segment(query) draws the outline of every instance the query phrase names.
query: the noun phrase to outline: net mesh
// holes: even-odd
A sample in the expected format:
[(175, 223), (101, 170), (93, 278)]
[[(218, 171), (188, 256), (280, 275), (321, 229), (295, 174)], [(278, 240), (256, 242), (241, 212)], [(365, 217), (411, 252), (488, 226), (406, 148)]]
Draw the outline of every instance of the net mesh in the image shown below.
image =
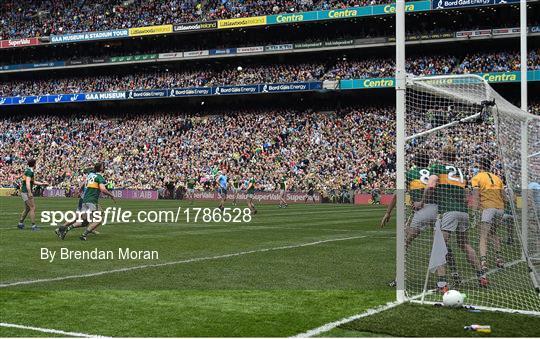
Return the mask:
[[(428, 301), (441, 301), (445, 289), (455, 289), (467, 295), (466, 304), (507, 309), (540, 312), (540, 299), (537, 288), (540, 245), (538, 192), (531, 184), (538, 183), (540, 172), (540, 132), (540, 118), (525, 113), (501, 97), (482, 78), (471, 75), (415, 78), (408, 80), (406, 92), (406, 172), (405, 283), (407, 296), (412, 299), (421, 297)], [(530, 187), (522, 187), (521, 154), (522, 126), (526, 126), (528, 133), (527, 183), (531, 183)], [(526, 204), (528, 221), (524, 230), (522, 227), (522, 208)]]

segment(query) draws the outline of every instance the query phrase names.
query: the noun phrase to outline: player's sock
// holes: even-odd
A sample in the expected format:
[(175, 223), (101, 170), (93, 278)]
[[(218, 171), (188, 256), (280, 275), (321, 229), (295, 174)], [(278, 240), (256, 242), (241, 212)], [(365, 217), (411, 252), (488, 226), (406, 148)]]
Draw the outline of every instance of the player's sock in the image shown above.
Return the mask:
[(449, 288), (448, 289), (448, 284), (446, 280), (446, 276), (439, 276), (438, 278), (437, 287), (439, 291), (439, 292), (443, 293), (447, 292)]
[(90, 232), (91, 234), (91, 230), (87, 229), (85, 229), (85, 230), (81, 236), (80, 237), (81, 240), (87, 240), (87, 237)]
[(487, 260), (486, 256), (481, 256), (481, 258), (480, 258), (482, 270), (485, 271), (487, 270)]
[(496, 266), (499, 268), (504, 268), (504, 261), (501, 256), (499, 251), (496, 251), (495, 255), (496, 259)]
[(476, 271), (477, 276), (480, 287), (485, 287), (487, 288), (489, 283), (485, 272), (483, 271)]

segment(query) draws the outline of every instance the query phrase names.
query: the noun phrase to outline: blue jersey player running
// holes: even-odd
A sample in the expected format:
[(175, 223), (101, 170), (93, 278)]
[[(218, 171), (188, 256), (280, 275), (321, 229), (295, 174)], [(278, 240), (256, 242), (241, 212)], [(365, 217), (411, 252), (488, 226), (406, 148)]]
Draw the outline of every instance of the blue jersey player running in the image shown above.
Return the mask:
[(218, 172), (218, 176), (216, 181), (218, 186), (218, 192), (220, 196), (221, 200), (220, 203), (219, 208), (222, 209), (224, 208), (224, 204), (227, 198), (228, 176), (227, 178), (226, 171), (224, 170), (220, 172)]

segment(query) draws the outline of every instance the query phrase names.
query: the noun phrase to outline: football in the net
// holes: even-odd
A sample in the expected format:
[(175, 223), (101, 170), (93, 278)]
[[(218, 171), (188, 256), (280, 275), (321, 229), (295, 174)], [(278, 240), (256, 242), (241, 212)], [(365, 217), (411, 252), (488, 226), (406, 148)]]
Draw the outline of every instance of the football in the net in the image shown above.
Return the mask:
[(464, 296), (459, 291), (455, 290), (450, 290), (446, 292), (445, 292), (443, 296), (443, 302), (444, 306), (449, 307), (460, 307), (463, 305), (464, 301)]

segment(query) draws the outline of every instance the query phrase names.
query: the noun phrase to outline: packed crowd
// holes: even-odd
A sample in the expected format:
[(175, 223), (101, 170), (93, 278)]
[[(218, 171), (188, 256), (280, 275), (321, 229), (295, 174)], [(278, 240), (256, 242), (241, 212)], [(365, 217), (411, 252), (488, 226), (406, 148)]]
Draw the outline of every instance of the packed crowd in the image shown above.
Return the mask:
[[(449, 55), (427, 56), (417, 56), (407, 59), (407, 72), (416, 75), (433, 75), (479, 73), (496, 72), (520, 71), (520, 58), (518, 52), (505, 52), (474, 53), (459, 57)], [(325, 74), (324, 79), (348, 79), (370, 77), (392, 77), (395, 73), (394, 65), (395, 61), (395, 58), (355, 61), (348, 60), (338, 61), (333, 68), (330, 68)], [(533, 50), (529, 52), (528, 67), (531, 71), (540, 69), (540, 50)]]
[(351, 108), (338, 112), (283, 110), (265, 111), (243, 111), (225, 114), (166, 114), (105, 116), (101, 115), (46, 116), (16, 116), (0, 120), (0, 127), (4, 131), (0, 137), (0, 153), (4, 155), (0, 162), (0, 185), (11, 186), (21, 175), (25, 158), (34, 157), (38, 160), (37, 175), (57, 187), (76, 185), (82, 170), (91, 166), (98, 158), (107, 161), (106, 178), (118, 188), (158, 188), (172, 182), (179, 186), (189, 177), (197, 177), (199, 181), (198, 189), (208, 188), (218, 170), (227, 169), (230, 177), (236, 174), (245, 179), (252, 175), (256, 178), (259, 190), (274, 190), (283, 176), (290, 178), (293, 190), (306, 190), (306, 175), (313, 175), (317, 190), (324, 192), (341, 189), (370, 189), (374, 187), (390, 187), (394, 170), (394, 127), (393, 108)]
[(18, 38), (64, 34), (87, 31), (96, 31), (166, 24), (176, 24), (180, 23), (252, 16), (277, 14), (291, 12), (320, 10), (386, 3), (391, 3), (393, 0), (301, 0), (297, 1), (285, 0), (160, 0), (153, 1), (137, 0), (125, 1), (121, 0), (103, 1), (71, 0), (67, 1), (53, 0), (36, 1), (30, 0), (8, 0), (0, 2), (0, 39)]
[[(258, 189), (269, 191), (277, 189), (280, 179), (285, 176), (291, 183), (291, 190), (303, 191), (307, 189), (307, 176), (313, 176), (317, 190), (324, 196), (328, 192), (363, 190), (382, 190), (395, 188), (395, 116), (393, 107), (351, 107), (335, 111), (304, 111), (289, 109), (271, 109), (197, 114), (169, 113), (157, 113), (142, 115), (23, 115), (7, 117), (0, 120), (0, 128), (4, 131), (0, 137), (0, 186), (11, 187), (16, 183), (24, 168), (26, 159), (33, 157), (38, 160), (37, 176), (51, 183), (53, 188), (77, 187), (80, 173), (99, 159), (107, 163), (106, 178), (117, 188), (148, 189), (163, 188), (171, 184), (181, 188), (188, 178), (197, 178), (197, 190), (213, 189), (212, 184), (218, 171), (225, 169), (230, 177), (237, 175), (244, 179), (253, 176), (257, 179)], [(412, 165), (415, 152), (425, 150), (431, 159), (440, 159), (440, 149), (450, 141), (459, 151), (457, 166), (463, 169), (466, 180), (471, 178), (480, 157), (497, 158), (497, 148), (493, 126), (488, 120), (463, 123), (408, 143), (408, 166)], [(432, 128), (442, 123), (433, 112), (423, 112), (408, 121), (407, 127), (409, 135)], [(531, 112), (540, 112), (540, 103), (530, 104)], [(492, 170), (497, 173), (501, 170), (499, 163), (494, 162)]]
[[(157, 71), (135, 71), (128, 74), (79, 76), (64, 78), (4, 81), (0, 83), (0, 96), (40, 95), (64, 93), (103, 92), (139, 89), (166, 88), (178, 88), (210, 86), (269, 83), (300, 82), (348, 79), (370, 77), (389, 77), (394, 75), (394, 64), (392, 59), (366, 59), (355, 58), (328, 61), (278, 64), (256, 64), (243, 67), (233, 66), (212, 66), (202, 69), (191, 69), (175, 70), (164, 69)], [(407, 63), (408, 72), (419, 75), (476, 73), (474, 72), (519, 71), (519, 52), (498, 52), (496, 53), (475, 53), (464, 57), (444, 56), (418, 57), (410, 58)], [(540, 51), (534, 50), (529, 53), (529, 69), (540, 70)]]

